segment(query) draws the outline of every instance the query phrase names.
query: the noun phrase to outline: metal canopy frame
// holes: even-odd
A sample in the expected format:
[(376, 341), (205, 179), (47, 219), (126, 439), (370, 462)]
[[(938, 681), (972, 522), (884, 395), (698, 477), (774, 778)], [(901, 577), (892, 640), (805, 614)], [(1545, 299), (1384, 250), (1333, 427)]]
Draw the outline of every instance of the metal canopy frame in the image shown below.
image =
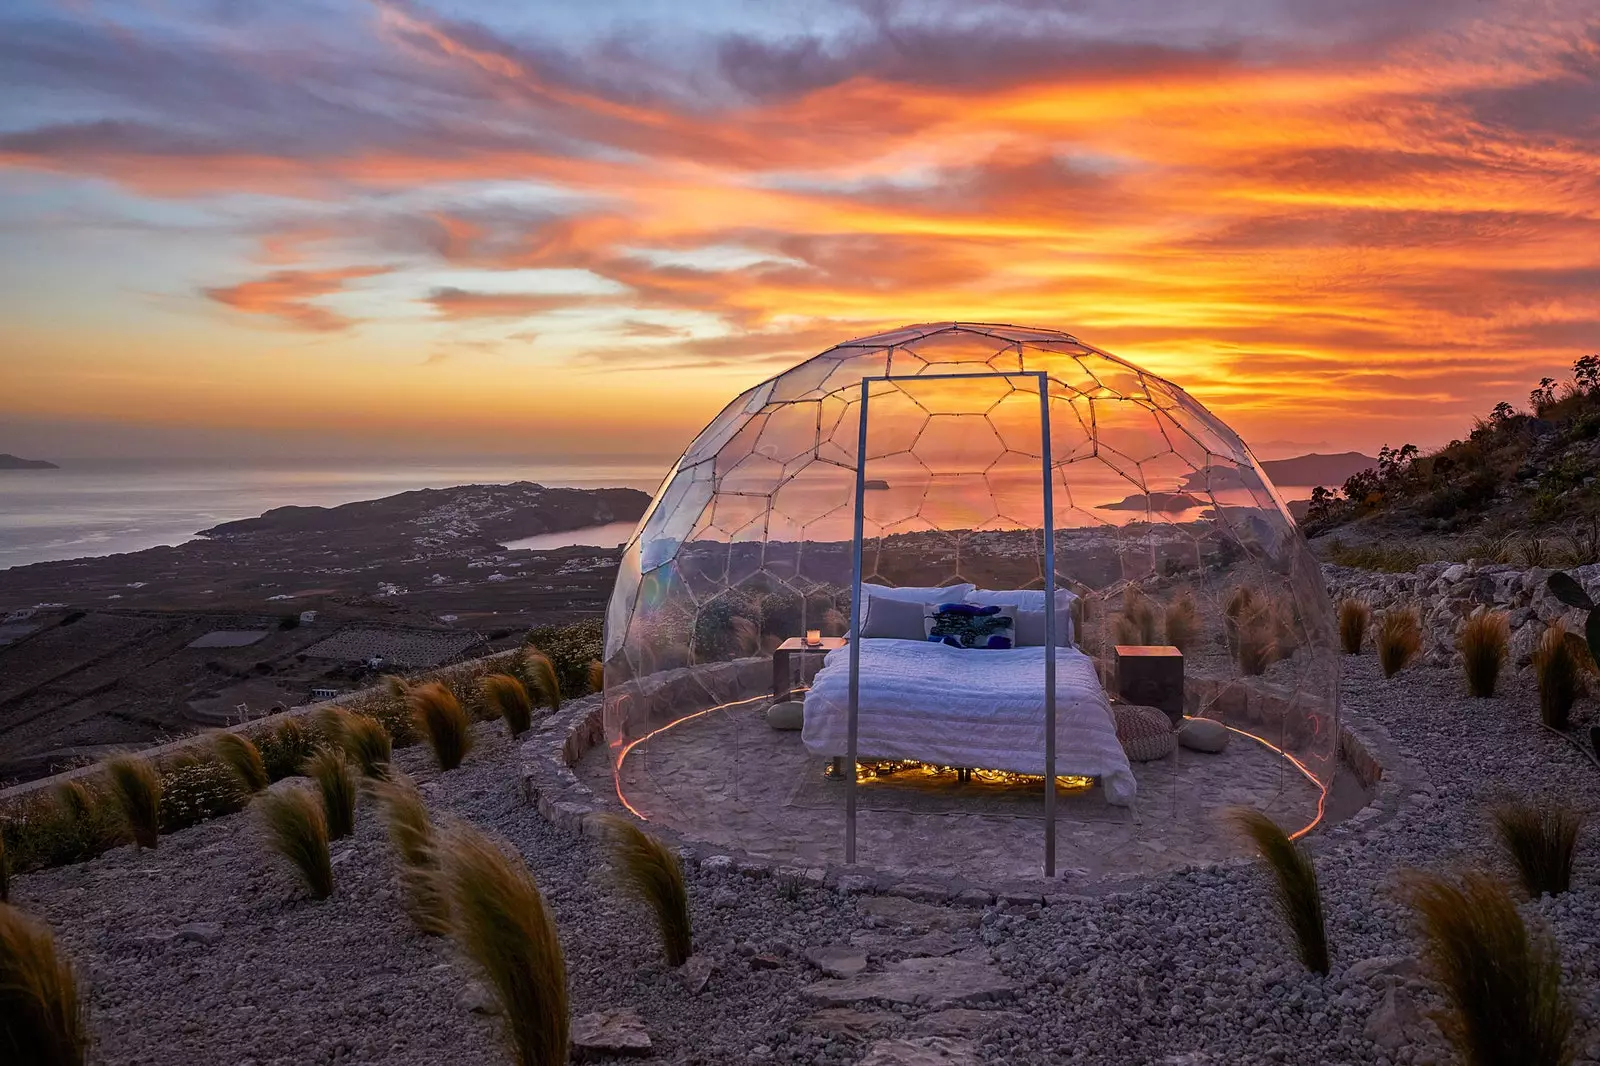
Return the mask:
[(864, 618), (862, 588), (865, 486), (871, 385), (882, 382), (976, 379), (1034, 379), (1038, 384), (1041, 442), (1041, 478), (1044, 521), (1045, 627), (1045, 807), (1044, 876), (1054, 877), (1056, 861), (1056, 704), (1057, 628), (1052, 453), (1047, 372), (986, 372), (916, 375), (881, 375), (861, 378), (860, 421), (857, 450), (852, 553), (852, 638), (849, 644), (848, 729), (846, 760), (846, 864), (856, 863), (857, 780), (860, 646)]

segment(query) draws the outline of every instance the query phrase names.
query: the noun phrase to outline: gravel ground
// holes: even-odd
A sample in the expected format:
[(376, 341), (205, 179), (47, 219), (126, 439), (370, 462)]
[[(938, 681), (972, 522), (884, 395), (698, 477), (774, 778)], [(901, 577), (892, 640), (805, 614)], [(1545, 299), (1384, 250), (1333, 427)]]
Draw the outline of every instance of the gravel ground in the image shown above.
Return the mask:
[[(1431, 1024), (1414, 1012), (1435, 1002), (1415, 970), (1406, 914), (1393, 895), (1398, 869), (1498, 862), (1485, 829), (1484, 805), (1502, 794), (1564, 794), (1593, 805), (1600, 774), (1573, 749), (1539, 728), (1529, 679), (1510, 677), (1507, 698), (1467, 700), (1456, 670), (1415, 668), (1386, 683), (1369, 656), (1346, 661), (1345, 705), (1386, 726), (1399, 746), (1419, 762), (1433, 789), (1365, 836), (1317, 848), (1335, 960), (1329, 979), (1302, 973), (1281, 939), (1260, 874), (1247, 864), (1183, 872), (1102, 898), (968, 911), (901, 905), (905, 928), (857, 899), (724, 873), (690, 874), (697, 946), (718, 961), (709, 985), (696, 995), (662, 965), (650, 922), (609, 886), (596, 845), (546, 825), (521, 799), (516, 752), (497, 724), (478, 726), (479, 745), (461, 769), (439, 776), (418, 747), (397, 758), (424, 785), (431, 804), (496, 831), (519, 847), (552, 904), (564, 940), (575, 1015), (614, 1006), (636, 1008), (653, 1036), (655, 1061), (690, 1064), (900, 1062), (869, 1051), (872, 1040), (940, 1030), (958, 1035), (933, 1062), (1130, 1064), (1439, 1063), (1451, 1061)], [(313, 904), (265, 847), (251, 811), (167, 837), (155, 854), (119, 849), (89, 863), (18, 878), (14, 901), (50, 923), (88, 983), (96, 1062), (233, 1066), (348, 1063), (445, 1064), (510, 1062), (469, 968), (443, 940), (417, 935), (401, 909), (399, 887), (378, 820), (364, 805), (355, 839), (335, 844), (336, 896)], [(1015, 996), (979, 1017), (882, 1006), (822, 1015), (801, 990), (822, 976), (804, 958), (805, 949), (849, 942), (853, 935), (887, 958), (962, 948), (962, 956), (992, 963), (1017, 986)], [(1581, 841), (1576, 890), (1525, 906), (1555, 933), (1580, 1010), (1579, 1063), (1600, 1063), (1600, 850), (1592, 823)], [(845, 1023), (871, 1031), (867, 1038), (836, 1032)]]

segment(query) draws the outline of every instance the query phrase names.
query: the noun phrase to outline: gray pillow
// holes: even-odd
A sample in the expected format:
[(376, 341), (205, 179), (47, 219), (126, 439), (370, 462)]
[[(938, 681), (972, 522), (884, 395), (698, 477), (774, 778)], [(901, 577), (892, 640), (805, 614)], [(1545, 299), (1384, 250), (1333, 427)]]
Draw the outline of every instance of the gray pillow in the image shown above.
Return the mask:
[(902, 600), (876, 595), (866, 597), (866, 612), (862, 627), (863, 636), (867, 638), (883, 638), (921, 641), (925, 639), (925, 618), (929, 609), (927, 603)]
[[(1042, 647), (1046, 645), (1045, 610), (1017, 609), (1016, 614), (1015, 632), (1017, 647)], [(1069, 610), (1059, 608), (1056, 619), (1056, 642), (1058, 647), (1073, 646), (1073, 637), (1071, 615)]]

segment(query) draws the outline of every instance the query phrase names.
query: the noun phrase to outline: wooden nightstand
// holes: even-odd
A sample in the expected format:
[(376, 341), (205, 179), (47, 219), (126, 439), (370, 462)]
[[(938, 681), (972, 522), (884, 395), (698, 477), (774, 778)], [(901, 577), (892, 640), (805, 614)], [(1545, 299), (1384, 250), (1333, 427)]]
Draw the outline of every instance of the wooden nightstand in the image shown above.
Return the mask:
[(1184, 661), (1182, 652), (1174, 646), (1118, 646), (1114, 649), (1117, 691), (1128, 703), (1159, 708), (1176, 724), (1182, 721), (1184, 690)]
[(775, 701), (789, 700), (793, 694), (792, 658), (798, 656), (803, 663), (805, 656), (812, 655), (822, 656), (845, 645), (847, 641), (842, 637), (823, 637), (819, 645), (807, 645), (803, 637), (792, 637), (785, 640), (773, 653), (773, 677), (772, 696)]

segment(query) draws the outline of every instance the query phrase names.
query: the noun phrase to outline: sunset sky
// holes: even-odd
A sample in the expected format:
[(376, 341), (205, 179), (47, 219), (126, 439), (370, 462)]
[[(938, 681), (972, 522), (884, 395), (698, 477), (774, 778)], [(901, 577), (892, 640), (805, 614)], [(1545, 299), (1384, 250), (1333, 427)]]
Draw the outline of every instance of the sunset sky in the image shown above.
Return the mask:
[(958, 318), (1060, 327), (1182, 384), (1267, 454), (1448, 440), (1499, 399), (1522, 404), (1535, 381), (1600, 348), (1600, 15), (1594, 3), (1435, 0), (1015, 0), (1009, 3), (480, 2), (165, 0), (6, 0), (0, 17), (0, 451), (40, 454), (484, 454), (669, 458), (738, 390), (836, 342), (901, 323)]

